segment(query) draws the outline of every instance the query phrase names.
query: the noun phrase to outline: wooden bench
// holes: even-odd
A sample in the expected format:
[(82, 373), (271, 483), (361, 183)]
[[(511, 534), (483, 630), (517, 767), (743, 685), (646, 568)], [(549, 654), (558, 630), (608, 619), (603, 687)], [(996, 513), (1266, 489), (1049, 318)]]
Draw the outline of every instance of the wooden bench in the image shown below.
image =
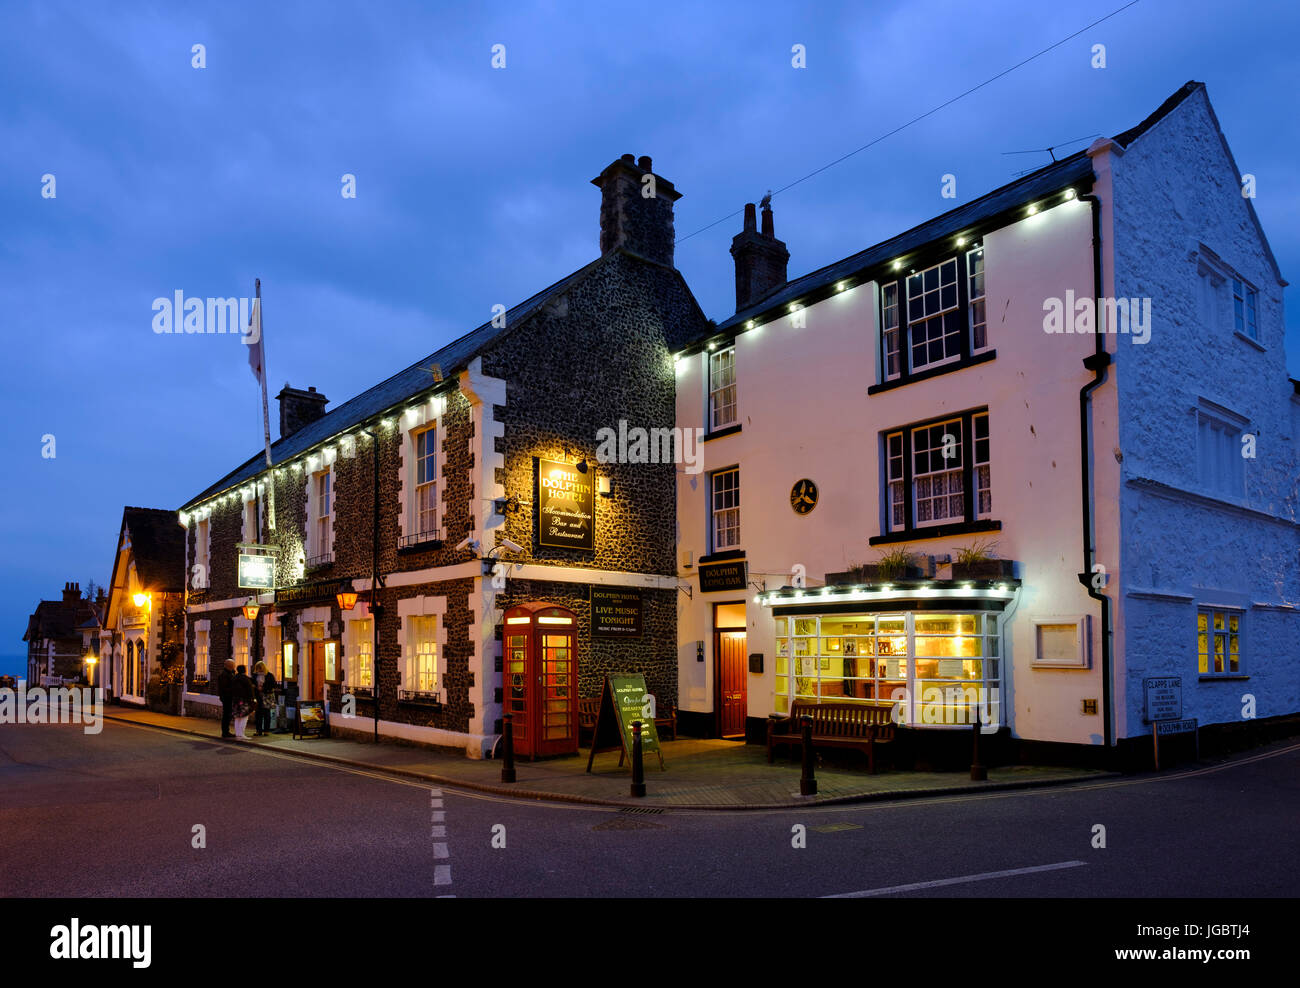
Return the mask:
[[(594, 733), (602, 696), (578, 699), (578, 721), (580, 745), (584, 744), (584, 737), (589, 740)], [(668, 704), (665, 711), (657, 711), (660, 715), (655, 717), (656, 732), (661, 739), (671, 733), (671, 740), (676, 740), (676, 728), (677, 712), (674, 704)]]
[(818, 747), (855, 748), (867, 752), (870, 773), (876, 774), (875, 746), (893, 741), (895, 731), (893, 715), (895, 703), (886, 701), (824, 701), (820, 702), (795, 700), (788, 717), (769, 717), (767, 732), (767, 761), (772, 764), (774, 747), (784, 744), (802, 749), (801, 718), (806, 715), (812, 719), (811, 738), (814, 749)]

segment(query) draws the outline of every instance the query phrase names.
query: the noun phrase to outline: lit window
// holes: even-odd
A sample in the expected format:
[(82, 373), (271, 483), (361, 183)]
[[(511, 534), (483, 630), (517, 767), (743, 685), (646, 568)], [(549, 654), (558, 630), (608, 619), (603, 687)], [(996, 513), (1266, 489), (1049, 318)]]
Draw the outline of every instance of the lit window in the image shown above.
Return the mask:
[(351, 646), (351, 660), (345, 664), (347, 682), (352, 688), (369, 692), (373, 687), (373, 628), (371, 619), (358, 619), (349, 622), (352, 637)]
[(237, 666), (244, 666), (244, 671), (248, 673), (249, 658), (250, 628), (237, 626), (234, 630), (234, 659)]
[(735, 423), (737, 416), (736, 382), (735, 377), (735, 347), (728, 347), (709, 355), (709, 387), (710, 425), (712, 431)]
[(206, 625), (201, 627), (196, 627), (195, 634), (194, 682), (207, 682), (210, 674), (210, 647), (209, 630)]
[(1240, 674), (1242, 666), (1240, 645), (1241, 629), (1241, 617), (1237, 612), (1212, 609), (1199, 609), (1197, 615), (1197, 625), (1199, 664), (1199, 672), (1206, 676)]
[(902, 432), (890, 434), (887, 438), (887, 468), (889, 528), (892, 532), (906, 528), (906, 499), (904, 469), (904, 438)]
[(975, 489), (977, 497), (976, 517), (982, 519), (991, 517), (991, 475), (989, 431), (989, 418), (987, 414), (973, 416), (974, 440), (974, 463)]
[(739, 471), (737, 467), (712, 473), (711, 478), (712, 550), (717, 551), (740, 545), (739, 495)]
[(404, 693), (408, 695), (433, 695), (437, 689), (436, 638), (436, 615), (415, 615), (407, 618), (406, 667), (403, 679)]

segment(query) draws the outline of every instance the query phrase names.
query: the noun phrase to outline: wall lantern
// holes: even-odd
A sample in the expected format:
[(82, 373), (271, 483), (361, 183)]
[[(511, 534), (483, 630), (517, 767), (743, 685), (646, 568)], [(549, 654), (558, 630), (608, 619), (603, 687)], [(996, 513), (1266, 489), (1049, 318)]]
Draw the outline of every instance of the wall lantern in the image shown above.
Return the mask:
[(250, 598), (248, 602), (241, 608), (244, 617), (251, 622), (256, 620), (260, 607), (255, 598)]
[(138, 592), (133, 595), (133, 601), (136, 606), (142, 608), (146, 606), (150, 603), (150, 595), (143, 592)]
[(350, 591), (341, 591), (336, 594), (336, 599), (339, 606), (342, 610), (351, 611), (355, 605), (358, 599), (358, 592)]

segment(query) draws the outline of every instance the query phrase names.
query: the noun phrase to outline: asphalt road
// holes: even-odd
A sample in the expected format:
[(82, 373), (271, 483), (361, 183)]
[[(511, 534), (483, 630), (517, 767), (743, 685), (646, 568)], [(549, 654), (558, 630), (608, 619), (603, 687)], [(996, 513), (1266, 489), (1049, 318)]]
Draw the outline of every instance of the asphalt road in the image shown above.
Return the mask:
[(1300, 849), (1293, 835), (1300, 815), (1300, 744), (1284, 744), (1216, 767), (1052, 789), (850, 806), (739, 813), (668, 811), (652, 814), (490, 797), (107, 721), (101, 734), (87, 737), (78, 726), (0, 725), (0, 894), (6, 897), (273, 896), (813, 896), (859, 894), (923, 897), (1290, 897), (1300, 892)]

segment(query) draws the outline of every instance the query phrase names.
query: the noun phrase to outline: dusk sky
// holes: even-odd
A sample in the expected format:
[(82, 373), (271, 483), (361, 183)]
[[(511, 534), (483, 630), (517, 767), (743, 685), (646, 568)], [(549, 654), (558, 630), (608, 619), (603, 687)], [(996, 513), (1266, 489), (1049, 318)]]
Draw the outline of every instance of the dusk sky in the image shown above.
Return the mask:
[[(1031, 3), (608, 4), (229, 3), (6, 3), (0, 15), (0, 302), (11, 344), (3, 401), (6, 476), (0, 513), (0, 655), (21, 656), (26, 618), (40, 598), (57, 599), (65, 581), (107, 583), (123, 505), (175, 508), (261, 449), (261, 396), (237, 336), (155, 334), (154, 298), (250, 296), (261, 277), (273, 437), (281, 386), (315, 387), (337, 405), (490, 318), (493, 304), (513, 305), (598, 256), (598, 171), (624, 152), (647, 156), (677, 188), (676, 233), (682, 239), (982, 83), (1120, 8), (1125, 0), (1062, 5)], [(1300, 9), (1293, 1), (1249, 5), (1143, 0), (986, 86), (775, 197), (776, 234), (789, 245), (791, 277), (823, 266), (983, 194), (1051, 158), (1006, 152), (1062, 146), (1058, 157), (1137, 124), (1189, 79), (1203, 81), (1241, 171), (1257, 176), (1256, 209), (1285, 277), (1300, 273), (1296, 54)], [(677, 264), (708, 316), (720, 320), (734, 312), (733, 264), (727, 248), (742, 223), (738, 214), (677, 244)], [(1300, 305), (1293, 287), (1286, 291), (1290, 374), (1300, 378)], [(957, 176), (957, 199), (940, 198), (943, 174)], [(340, 195), (344, 174), (356, 175), (356, 198)], [(806, 46), (806, 68), (792, 67), (792, 45)], [(1105, 68), (1093, 68), (1093, 45), (1105, 44)], [(193, 45), (205, 45), (205, 68), (192, 67)], [(21, 660), (0, 658), (0, 672), (22, 672)], [(491, 66), (495, 44), (505, 45), (505, 68)], [(56, 197), (42, 197), (44, 175), (54, 175)], [(55, 457), (42, 457), (44, 435), (55, 436)]]

